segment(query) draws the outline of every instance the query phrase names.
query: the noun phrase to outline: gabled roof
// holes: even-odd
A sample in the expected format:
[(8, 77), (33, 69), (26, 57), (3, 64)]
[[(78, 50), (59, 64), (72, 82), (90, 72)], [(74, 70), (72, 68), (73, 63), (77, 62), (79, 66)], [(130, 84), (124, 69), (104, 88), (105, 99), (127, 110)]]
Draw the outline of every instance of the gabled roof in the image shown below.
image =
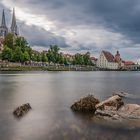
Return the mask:
[(127, 65), (133, 65), (136, 64), (132, 61), (125, 61), (124, 64)]
[(115, 62), (114, 56), (109, 52), (107, 51), (102, 51), (108, 62)]

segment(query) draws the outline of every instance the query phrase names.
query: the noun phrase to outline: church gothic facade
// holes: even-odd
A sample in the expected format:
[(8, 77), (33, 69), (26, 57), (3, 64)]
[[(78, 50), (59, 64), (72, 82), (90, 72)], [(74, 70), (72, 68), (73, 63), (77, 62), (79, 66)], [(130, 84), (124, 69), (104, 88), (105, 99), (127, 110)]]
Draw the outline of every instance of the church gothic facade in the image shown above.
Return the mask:
[(0, 38), (5, 38), (5, 37), (8, 33), (12, 33), (13, 35), (18, 36), (19, 34), (19, 33), (16, 21), (15, 10), (13, 9), (12, 21), (10, 29), (9, 30), (6, 23), (5, 14), (4, 10), (3, 9), (1, 22), (0, 31)]

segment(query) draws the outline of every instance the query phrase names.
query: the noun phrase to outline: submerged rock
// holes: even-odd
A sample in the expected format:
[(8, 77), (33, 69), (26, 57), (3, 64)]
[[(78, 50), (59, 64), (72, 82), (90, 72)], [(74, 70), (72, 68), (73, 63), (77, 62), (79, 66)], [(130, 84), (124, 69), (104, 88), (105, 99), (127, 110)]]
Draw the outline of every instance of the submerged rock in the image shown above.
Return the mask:
[(21, 117), (27, 113), (31, 108), (30, 104), (28, 103), (24, 104), (23, 105), (18, 107), (13, 111), (13, 115), (18, 118)]
[(74, 103), (71, 107), (72, 110), (78, 112), (86, 112), (86, 113), (90, 112), (94, 113), (96, 111), (96, 107), (95, 107), (99, 102), (98, 98), (97, 100), (93, 95), (89, 95), (87, 96), (82, 98), (78, 101)]

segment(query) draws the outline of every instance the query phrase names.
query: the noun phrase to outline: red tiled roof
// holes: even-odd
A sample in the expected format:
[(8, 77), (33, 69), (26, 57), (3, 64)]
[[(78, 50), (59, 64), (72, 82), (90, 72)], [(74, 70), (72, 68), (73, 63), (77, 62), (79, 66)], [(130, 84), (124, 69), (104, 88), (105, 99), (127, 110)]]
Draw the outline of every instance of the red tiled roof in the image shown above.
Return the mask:
[(97, 58), (93, 57), (91, 57), (91, 60), (97, 61)]
[(103, 52), (103, 53), (106, 58), (108, 62), (115, 62), (114, 57), (110, 52), (104, 51)]
[(136, 64), (132, 61), (125, 61), (124, 64), (127, 65), (133, 65)]

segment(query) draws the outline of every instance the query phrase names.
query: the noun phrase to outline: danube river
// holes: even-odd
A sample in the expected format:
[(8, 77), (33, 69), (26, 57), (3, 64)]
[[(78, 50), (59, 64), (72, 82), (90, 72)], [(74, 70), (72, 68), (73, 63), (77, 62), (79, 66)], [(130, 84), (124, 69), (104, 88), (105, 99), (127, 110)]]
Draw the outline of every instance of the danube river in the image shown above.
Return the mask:
[[(89, 94), (93, 94), (101, 100), (106, 98), (110, 96), (115, 91), (124, 91), (132, 94), (131, 98), (124, 99), (127, 102), (140, 104), (140, 72), (1, 72), (0, 75), (0, 140), (66, 140), (113, 140), (140, 140), (140, 128), (132, 124), (130, 126), (118, 124), (110, 124), (103, 122), (103, 123), (97, 120), (91, 119), (91, 117), (80, 114), (76, 114), (71, 111), (70, 107), (73, 103), (73, 102), (81, 97)], [(19, 119), (14, 118), (12, 113), (15, 108), (20, 105), (28, 102), (32, 105), (32, 110), (27, 113), (23, 118)]]

